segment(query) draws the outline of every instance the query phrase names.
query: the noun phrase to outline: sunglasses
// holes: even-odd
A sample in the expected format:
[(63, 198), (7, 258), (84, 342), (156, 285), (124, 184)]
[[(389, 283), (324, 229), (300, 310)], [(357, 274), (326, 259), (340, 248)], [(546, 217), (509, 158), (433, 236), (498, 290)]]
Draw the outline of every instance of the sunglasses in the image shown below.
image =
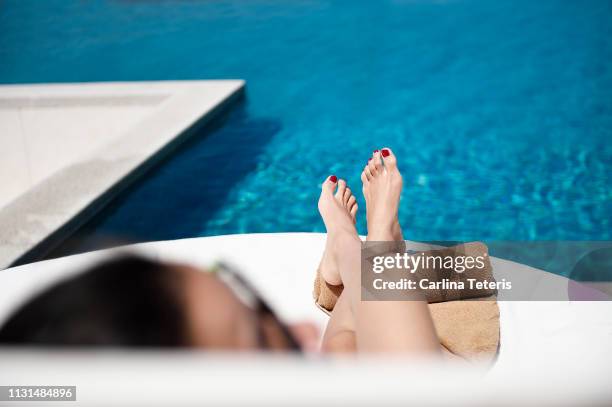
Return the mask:
[(285, 324), (278, 319), (268, 304), (259, 293), (257, 289), (234, 267), (224, 262), (218, 262), (209, 270), (213, 273), (227, 286), (242, 303), (254, 312), (258, 320), (257, 328), (260, 348), (265, 349), (271, 349), (269, 342), (263, 330), (263, 320), (272, 320), (277, 330), (282, 336), (284, 341), (288, 346), (288, 350), (293, 351), (300, 351), (301, 348)]

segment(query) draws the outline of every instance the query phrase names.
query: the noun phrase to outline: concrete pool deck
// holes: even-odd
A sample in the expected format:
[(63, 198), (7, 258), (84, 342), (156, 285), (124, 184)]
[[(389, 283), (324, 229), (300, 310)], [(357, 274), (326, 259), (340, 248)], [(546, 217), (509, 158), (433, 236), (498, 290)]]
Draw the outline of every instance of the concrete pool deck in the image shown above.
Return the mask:
[(0, 146), (3, 158), (0, 162), (0, 268), (33, 260), (42, 256), (80, 226), (145, 171), (169, 153), (176, 146), (242, 94), (245, 84), (242, 80), (126, 82), (0, 86)]

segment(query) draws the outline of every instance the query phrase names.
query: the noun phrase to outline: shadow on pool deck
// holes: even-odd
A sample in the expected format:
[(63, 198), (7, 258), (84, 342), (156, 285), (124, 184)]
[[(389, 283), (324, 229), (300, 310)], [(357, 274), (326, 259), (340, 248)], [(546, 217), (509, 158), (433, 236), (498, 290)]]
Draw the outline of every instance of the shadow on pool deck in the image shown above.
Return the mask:
[(247, 100), (243, 100), (223, 115), (207, 125), (132, 187), (125, 191), (106, 208), (46, 257), (51, 258), (130, 243), (159, 240), (166, 240), (198, 236), (203, 226), (223, 205), (232, 188), (251, 172), (255, 170), (266, 145), (281, 128), (280, 122), (274, 120), (249, 117)]

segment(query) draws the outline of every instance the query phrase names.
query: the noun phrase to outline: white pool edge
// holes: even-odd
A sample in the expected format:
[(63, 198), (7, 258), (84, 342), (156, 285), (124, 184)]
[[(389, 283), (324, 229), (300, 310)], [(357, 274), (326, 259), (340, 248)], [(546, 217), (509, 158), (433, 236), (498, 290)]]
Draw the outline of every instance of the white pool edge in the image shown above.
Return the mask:
[(0, 86), (0, 98), (8, 103), (33, 104), (49, 99), (56, 103), (69, 103), (80, 97), (91, 103), (113, 103), (112, 98), (132, 97), (134, 101), (129, 103), (147, 103), (147, 97), (162, 93), (167, 96), (147, 117), (128, 129), (117, 139), (110, 142), (94, 152), (52, 174), (0, 209), (0, 269), (40, 258), (76, 230), (148, 169), (165, 157), (179, 144), (191, 136), (194, 129), (206, 123), (242, 94), (245, 84), (244, 80), (200, 81), (120, 82), (73, 84), (14, 85)]

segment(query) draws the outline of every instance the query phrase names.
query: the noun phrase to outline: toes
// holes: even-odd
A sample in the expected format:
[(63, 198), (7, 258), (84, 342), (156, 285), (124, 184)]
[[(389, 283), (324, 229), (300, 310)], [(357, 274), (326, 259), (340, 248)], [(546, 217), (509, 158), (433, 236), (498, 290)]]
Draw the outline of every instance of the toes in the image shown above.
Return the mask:
[(368, 179), (364, 169), (364, 171), (361, 174), (361, 180), (364, 185), (364, 186), (368, 183)]
[(323, 182), (322, 187), (322, 192), (327, 193), (331, 193), (332, 195), (337, 185), (337, 178), (335, 175), (331, 175)]
[(386, 169), (391, 170), (397, 169), (397, 163), (395, 155), (393, 153), (390, 148), (384, 148), (381, 150), (381, 154), (382, 160)]
[(372, 179), (373, 177), (371, 173), (368, 165), (366, 165), (364, 169), (364, 172), (368, 181)]
[(356, 213), (358, 209), (358, 205), (356, 203), (351, 207), (350, 212), (350, 214), (354, 221), (355, 221)]
[(346, 207), (350, 208), (356, 203), (356, 199), (355, 196), (351, 195), (347, 201), (346, 206)]
[(382, 171), (382, 167), (381, 154), (379, 150), (374, 150), (373, 154), (372, 159), (369, 163), (374, 166), (376, 172)]
[(338, 186), (338, 188), (336, 192), (335, 197), (340, 200), (343, 200), (343, 198), (346, 188), (346, 181), (342, 179), (340, 179), (337, 184)]
[(380, 163), (380, 159), (377, 159), (375, 156), (368, 161), (368, 168), (373, 177), (377, 177), (376, 176), (378, 172), (375, 162), (378, 160)]
[(352, 195), (352, 192), (350, 188), (348, 186), (345, 190), (343, 197), (343, 203), (346, 207), (349, 200)]

